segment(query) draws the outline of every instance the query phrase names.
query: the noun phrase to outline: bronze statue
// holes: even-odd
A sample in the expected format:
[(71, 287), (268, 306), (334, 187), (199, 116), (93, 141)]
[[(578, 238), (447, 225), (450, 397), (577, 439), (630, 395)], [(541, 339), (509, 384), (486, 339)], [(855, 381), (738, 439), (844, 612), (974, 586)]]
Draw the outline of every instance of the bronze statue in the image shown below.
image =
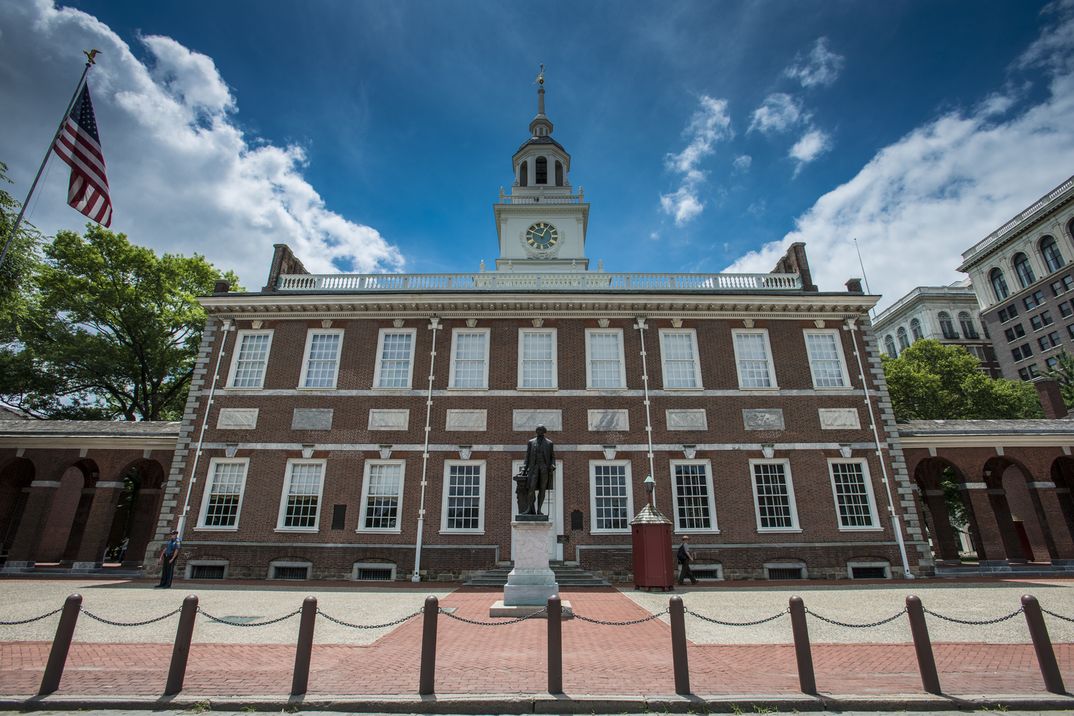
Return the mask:
[(536, 437), (528, 441), (525, 461), (520, 473), (515, 476), (516, 484), (517, 511), (519, 515), (540, 515), (547, 490), (554, 489), (554, 475), (556, 468), (553, 443), (545, 437), (546, 429), (544, 425), (537, 425), (536, 430)]

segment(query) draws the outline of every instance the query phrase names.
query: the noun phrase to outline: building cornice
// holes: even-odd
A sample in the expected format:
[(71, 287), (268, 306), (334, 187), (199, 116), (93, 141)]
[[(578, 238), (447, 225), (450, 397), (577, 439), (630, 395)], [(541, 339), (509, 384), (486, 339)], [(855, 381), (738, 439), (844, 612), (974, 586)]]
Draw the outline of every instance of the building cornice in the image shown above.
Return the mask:
[(979, 448), (984, 447), (994, 449), (998, 447), (1051, 447), (1074, 446), (1074, 433), (1066, 434), (1047, 433), (1037, 434), (1018, 434), (996, 433), (994, 434), (963, 434), (902, 436), (899, 441), (902, 449), (953, 448)]

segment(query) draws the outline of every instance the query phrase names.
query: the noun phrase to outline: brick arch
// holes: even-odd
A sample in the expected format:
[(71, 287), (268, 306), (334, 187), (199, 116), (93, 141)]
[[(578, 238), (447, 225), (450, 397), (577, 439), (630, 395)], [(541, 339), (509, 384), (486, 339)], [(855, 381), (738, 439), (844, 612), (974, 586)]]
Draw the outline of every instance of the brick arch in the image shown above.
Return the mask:
[(112, 481), (125, 485), (110, 497), (114, 507), (114, 513), (105, 542), (105, 548), (113, 549), (113, 559), (118, 558), (118, 549), (126, 538), (127, 545), (122, 557), (123, 563), (130, 568), (154, 557), (145, 553), (153, 537), (163, 498), (163, 489), (165, 481), (165, 469), (159, 462), (153, 459), (139, 458), (126, 462)]
[(1050, 469), (1051, 480), (1056, 486), (1056, 497), (1069, 535), (1074, 539), (1074, 457), (1062, 456), (1053, 460)]
[(33, 557), (36, 562), (73, 562), (76, 558), (88, 518), (93, 496), (92, 490), (99, 478), (98, 464), (92, 459), (82, 458), (74, 461), (58, 464), (54, 470), (52, 482), (59, 482), (58, 487), (49, 487), (53, 493), (43, 520), (40, 540)]
[(29, 494), (30, 486), (34, 479), (36, 472), (33, 462), (25, 458), (13, 458), (0, 467), (0, 555), (6, 557), (18, 531)]
[[(964, 530), (968, 532), (969, 540), (979, 558), (987, 551), (981, 541), (981, 532), (973, 502), (968, 494), (967, 485), (971, 482), (959, 464), (942, 456), (930, 456), (917, 460), (912, 473), (919, 492), (918, 496), (927, 532), (935, 558), (940, 562), (952, 564), (961, 564), (962, 554), (962, 540), (958, 534)], [(954, 493), (942, 487), (944, 473), (947, 469), (961, 489)], [(967, 523), (964, 527), (953, 519), (957, 506), (950, 503), (951, 499), (957, 499), (963, 508)]]

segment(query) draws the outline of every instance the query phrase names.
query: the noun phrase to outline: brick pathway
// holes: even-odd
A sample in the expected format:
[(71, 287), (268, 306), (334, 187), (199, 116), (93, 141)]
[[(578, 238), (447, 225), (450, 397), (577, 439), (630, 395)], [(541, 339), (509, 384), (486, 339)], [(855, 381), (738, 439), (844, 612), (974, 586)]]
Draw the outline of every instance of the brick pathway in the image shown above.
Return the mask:
[[(471, 625), (440, 615), (436, 686), (439, 695), (542, 694), (546, 685), (545, 620), (492, 627)], [(657, 620), (627, 627), (596, 626), (576, 619), (563, 624), (565, 693), (569, 694), (640, 696), (674, 694), (669, 625)], [(416, 694), (422, 623), (416, 617), (369, 646), (319, 645), (314, 648), (310, 696)], [(184, 694), (212, 696), (285, 695), (290, 688), (294, 647), (277, 645), (194, 644), (191, 649)], [(689, 652), (692, 692), (703, 695), (791, 695), (799, 693), (793, 648), (785, 645), (690, 645)], [(163, 689), (172, 648), (168, 644), (73, 644), (59, 694), (103, 696), (159, 695)], [(813, 645), (817, 684), (822, 693), (865, 695), (922, 693), (912, 645)], [(1030, 644), (937, 644), (934, 648), (944, 691), (951, 694), (1045, 694)], [(0, 695), (27, 696), (36, 692), (51, 644), (43, 642), (0, 643)], [(614, 590), (565, 593), (577, 612), (591, 618), (619, 621), (644, 617), (648, 613)], [(458, 616), (484, 620), (496, 592), (459, 591), (444, 598), (440, 606), (456, 608)], [(1067, 685), (1074, 685), (1074, 644), (1056, 644), (1056, 653)]]

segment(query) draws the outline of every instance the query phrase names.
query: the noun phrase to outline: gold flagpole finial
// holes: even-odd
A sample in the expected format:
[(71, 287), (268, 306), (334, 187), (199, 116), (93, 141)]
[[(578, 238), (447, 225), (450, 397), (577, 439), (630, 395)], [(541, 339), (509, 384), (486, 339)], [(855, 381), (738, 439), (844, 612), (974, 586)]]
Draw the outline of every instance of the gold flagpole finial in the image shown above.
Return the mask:
[(87, 57), (87, 65), (95, 65), (95, 57), (100, 51), (96, 49), (92, 49), (88, 51), (82, 51)]

